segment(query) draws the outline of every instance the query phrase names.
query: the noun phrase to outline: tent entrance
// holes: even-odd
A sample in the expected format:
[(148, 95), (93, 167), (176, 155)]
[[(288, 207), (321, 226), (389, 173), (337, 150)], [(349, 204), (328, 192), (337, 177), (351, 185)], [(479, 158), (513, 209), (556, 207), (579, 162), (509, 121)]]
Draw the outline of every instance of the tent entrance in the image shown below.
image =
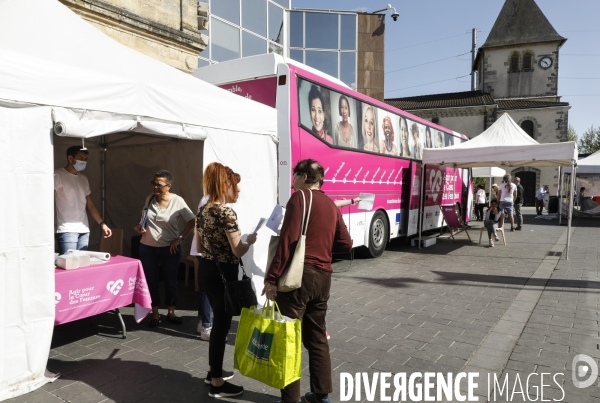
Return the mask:
[[(82, 173), (89, 179), (92, 200), (110, 228), (120, 228), (124, 230), (124, 255), (131, 256), (131, 238), (136, 235), (133, 228), (139, 221), (146, 197), (152, 193), (150, 182), (158, 170), (165, 169), (171, 172), (175, 178), (170, 192), (182, 196), (190, 208), (194, 212), (203, 193), (202, 188), (204, 141), (179, 139), (141, 134), (118, 133), (86, 139), (85, 145), (89, 152), (88, 165)], [(53, 135), (54, 155), (54, 168), (60, 168), (66, 166), (66, 149), (73, 145), (82, 145), (80, 138), (70, 138)], [(90, 250), (98, 250), (100, 243), (100, 228), (88, 214), (90, 225)], [(187, 237), (182, 246), (182, 251), (189, 251), (192, 237)]]

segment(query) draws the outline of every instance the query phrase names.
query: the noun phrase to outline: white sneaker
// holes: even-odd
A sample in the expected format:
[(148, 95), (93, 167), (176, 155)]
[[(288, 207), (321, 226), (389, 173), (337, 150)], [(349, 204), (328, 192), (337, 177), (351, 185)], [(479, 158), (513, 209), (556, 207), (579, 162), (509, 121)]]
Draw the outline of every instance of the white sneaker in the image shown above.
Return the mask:
[(490, 247), (494, 247), (494, 242), (491, 238), (489, 241), (489, 245)]
[(201, 334), (204, 329), (204, 327), (202, 325), (202, 321), (199, 321), (197, 325), (196, 333), (199, 334)]
[(498, 242), (499, 242), (499, 238), (496, 234), (495, 236), (495, 241)]
[(208, 328), (203, 328), (200, 334), (200, 339), (206, 341), (210, 341), (211, 328), (210, 327)]

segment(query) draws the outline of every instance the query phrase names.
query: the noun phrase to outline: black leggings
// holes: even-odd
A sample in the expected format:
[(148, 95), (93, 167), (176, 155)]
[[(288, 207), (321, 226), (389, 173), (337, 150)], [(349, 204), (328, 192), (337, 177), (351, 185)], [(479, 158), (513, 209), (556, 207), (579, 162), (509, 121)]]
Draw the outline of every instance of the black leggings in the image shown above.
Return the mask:
[(484, 211), (485, 203), (479, 203), (475, 205), (476, 212), (476, 216), (478, 220), (483, 220), (484, 215)]
[[(209, 360), (210, 370), (212, 378), (222, 378), (223, 361), (225, 349), (226, 339), (231, 326), (232, 316), (225, 311), (224, 294), (224, 284), (214, 261), (202, 257), (198, 257), (200, 263), (199, 278), (202, 289), (206, 294), (209, 300), (213, 310), (213, 322), (210, 336), (209, 347)], [(227, 281), (237, 281), (239, 268), (237, 264), (230, 264), (219, 262), (220, 266)]]

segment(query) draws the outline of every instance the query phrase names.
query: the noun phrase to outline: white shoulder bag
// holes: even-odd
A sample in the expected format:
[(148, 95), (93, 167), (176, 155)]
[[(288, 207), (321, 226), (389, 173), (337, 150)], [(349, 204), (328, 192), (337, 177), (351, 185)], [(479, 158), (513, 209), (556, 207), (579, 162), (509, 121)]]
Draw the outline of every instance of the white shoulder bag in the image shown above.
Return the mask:
[(310, 200), (307, 213), (306, 214), (306, 226), (305, 222), (306, 199), (303, 191), (301, 191), (303, 203), (302, 226), (301, 224), (300, 234), (290, 266), (287, 269), (279, 279), (277, 289), (278, 292), (287, 292), (292, 291), (301, 287), (305, 256), (306, 233), (308, 226), (310, 213), (312, 205), (312, 191), (309, 190)]

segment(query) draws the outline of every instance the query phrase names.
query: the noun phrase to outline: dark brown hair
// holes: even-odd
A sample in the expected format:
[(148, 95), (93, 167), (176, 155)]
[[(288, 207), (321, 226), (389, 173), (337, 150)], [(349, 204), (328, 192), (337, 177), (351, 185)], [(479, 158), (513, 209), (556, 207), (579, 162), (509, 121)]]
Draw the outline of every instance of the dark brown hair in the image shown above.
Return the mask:
[(302, 175), (303, 174), (307, 174), (306, 183), (310, 185), (318, 183), (321, 188), (324, 182), (324, 170), (322, 166), (315, 160), (311, 159), (305, 159), (298, 162), (293, 169), (293, 173)]

